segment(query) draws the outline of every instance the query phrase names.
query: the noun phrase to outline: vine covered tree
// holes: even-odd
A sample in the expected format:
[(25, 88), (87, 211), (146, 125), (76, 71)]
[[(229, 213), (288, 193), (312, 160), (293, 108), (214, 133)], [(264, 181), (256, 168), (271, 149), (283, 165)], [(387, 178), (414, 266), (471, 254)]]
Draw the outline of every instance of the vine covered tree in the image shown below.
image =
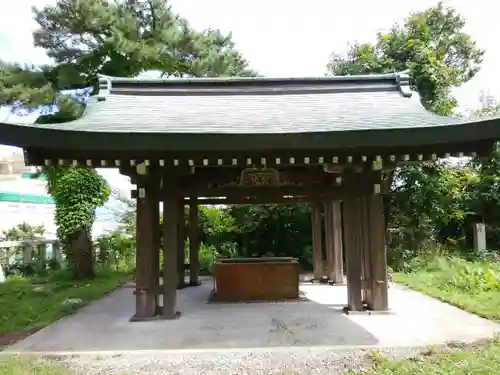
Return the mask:
[[(53, 196), (56, 205), (55, 216), (55, 222), (58, 236), (62, 243), (69, 269), (73, 274), (75, 278), (90, 278), (94, 277), (91, 238), (91, 231), (95, 218), (95, 209), (104, 204), (109, 195), (109, 188), (106, 182), (94, 169), (79, 167), (58, 167), (43, 167), (42, 172), (48, 175), (47, 192)], [(0, 104), (15, 105), (23, 105), (35, 111), (41, 105), (48, 104), (57, 105), (58, 109), (55, 113), (40, 116), (36, 122), (63, 122), (75, 119), (82, 114), (85, 104), (68, 95), (61, 94), (59, 85), (62, 79), (68, 82), (69, 77), (62, 76), (60, 68), (42, 67), (38, 68), (2, 63), (0, 67)], [(82, 83), (80, 77), (76, 76), (73, 81), (78, 88)]]
[[(44, 48), (49, 56), (55, 60), (56, 66), (30, 67), (0, 63), (0, 104), (20, 104), (33, 107), (43, 104), (57, 105), (58, 112), (39, 117), (36, 123), (58, 123), (70, 121), (83, 115), (85, 105), (72, 97), (61, 94), (61, 90), (93, 86), (93, 94), (98, 93), (97, 74), (134, 77), (144, 71), (155, 70), (166, 76), (250, 76), (256, 73), (248, 68), (248, 63), (236, 49), (230, 35), (224, 35), (217, 30), (196, 31), (182, 18), (174, 13), (164, 0), (107, 1), (103, 0), (58, 0), (55, 4), (33, 9), (35, 19), (40, 27), (33, 34), (35, 46)], [(55, 219), (59, 236), (64, 245), (68, 262), (76, 278), (89, 278), (93, 276), (91, 241), (91, 230), (95, 217), (95, 210), (107, 200), (110, 190), (104, 179), (91, 168), (58, 167), (44, 167), (43, 172), (48, 174), (48, 192), (53, 196), (56, 203)]]

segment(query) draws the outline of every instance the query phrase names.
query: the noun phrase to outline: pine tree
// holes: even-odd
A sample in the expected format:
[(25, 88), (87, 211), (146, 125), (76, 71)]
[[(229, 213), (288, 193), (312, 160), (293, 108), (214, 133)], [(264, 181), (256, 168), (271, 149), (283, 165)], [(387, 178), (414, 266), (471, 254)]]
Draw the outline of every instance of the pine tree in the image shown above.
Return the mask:
[(250, 76), (256, 73), (248, 68), (248, 63), (235, 48), (231, 35), (223, 35), (217, 30), (198, 31), (191, 28), (186, 20), (175, 14), (165, 0), (108, 1), (104, 0), (58, 0), (55, 6), (46, 6), (42, 8), (34, 8), (35, 19), (40, 27), (34, 34), (35, 45), (44, 48), (57, 63), (71, 63), (76, 65), (80, 71), (90, 76), (99, 73), (114, 76), (135, 76), (144, 71), (157, 70), (167, 76), (191, 76), (196, 77), (219, 76)]

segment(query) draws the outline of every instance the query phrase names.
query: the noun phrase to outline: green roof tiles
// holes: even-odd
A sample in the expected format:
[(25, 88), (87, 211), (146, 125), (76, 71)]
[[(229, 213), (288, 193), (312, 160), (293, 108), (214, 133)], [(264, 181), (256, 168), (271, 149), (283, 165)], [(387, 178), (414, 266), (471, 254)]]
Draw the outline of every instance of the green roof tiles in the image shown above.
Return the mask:
[(207, 78), (148, 80), (143, 79), (102, 77), (100, 81), (100, 93), (91, 99), (83, 116), (77, 120), (65, 123), (25, 125), (5, 122), (0, 125), (0, 143), (29, 148), (58, 148), (88, 150), (130, 150), (149, 151), (295, 149), (314, 148), (337, 149), (359, 147), (374, 148), (419, 146), (429, 144), (496, 139), (500, 137), (500, 119), (476, 120), (439, 116), (426, 111), (421, 104), (418, 94), (410, 90), (408, 76), (404, 74), (277, 79), (265, 78)]

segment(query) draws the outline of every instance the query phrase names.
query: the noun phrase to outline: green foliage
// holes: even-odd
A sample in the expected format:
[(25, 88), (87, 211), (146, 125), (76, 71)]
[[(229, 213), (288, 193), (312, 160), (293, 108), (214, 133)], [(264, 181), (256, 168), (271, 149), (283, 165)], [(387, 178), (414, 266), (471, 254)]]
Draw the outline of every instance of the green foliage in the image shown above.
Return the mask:
[(485, 51), (478, 48), (471, 36), (464, 32), (465, 20), (456, 10), (439, 3), (437, 5), (421, 12), (411, 13), (406, 19), (403, 25), (396, 24), (386, 33), (377, 33), (377, 42), (373, 45), (369, 43), (356, 43), (351, 46), (346, 56), (333, 54), (327, 67), (329, 74), (340, 75), (397, 72), (408, 71), (410, 76), (410, 84), (419, 92), (424, 106), (434, 112), (443, 115), (451, 115), (456, 105), (456, 101), (451, 94), (451, 89), (467, 82), (478, 72)]
[[(81, 167), (58, 167), (44, 167), (44, 173), (48, 175), (47, 190), (53, 197), (56, 205), (55, 214), (55, 221), (57, 228), (57, 233), (66, 256), (67, 266), (74, 274), (76, 278), (92, 277), (92, 267), (88, 268), (88, 263), (92, 261), (92, 250), (90, 246), (91, 231), (95, 218), (95, 210), (106, 202), (110, 193), (110, 189), (103, 177), (98, 174), (94, 169)], [(87, 239), (88, 244), (82, 242), (80, 235)], [(87, 254), (82, 260), (82, 252)], [(82, 262), (87, 263), (82, 266)]]
[[(45, 49), (48, 55), (54, 59), (57, 65), (39, 67), (10, 64), (0, 61), (0, 104), (20, 102), (26, 105), (57, 104), (60, 108), (56, 114), (42, 117), (37, 120), (38, 124), (67, 122), (82, 116), (85, 106), (68, 96), (59, 94), (61, 89), (92, 87), (97, 88), (97, 74), (116, 76), (135, 76), (144, 71), (155, 70), (166, 76), (209, 76), (256, 75), (248, 67), (248, 63), (235, 48), (231, 35), (223, 35), (217, 30), (198, 31), (191, 28), (185, 20), (173, 13), (164, 0), (134, 1), (120, 1), (92, 0), (88, 1), (60, 0), (53, 5), (32, 9), (39, 27), (34, 34), (35, 45)], [(77, 278), (93, 277), (90, 233), (95, 217), (95, 209), (105, 203), (110, 193), (108, 185), (94, 170), (87, 168), (47, 167), (42, 171), (49, 176), (48, 191), (54, 198), (56, 203), (55, 220), (69, 267)], [(123, 224), (131, 231), (134, 215), (124, 218)]]
[(310, 267), (307, 249), (311, 242), (311, 232), (310, 209), (309, 205), (283, 205), (270, 204), (266, 205), (239, 205), (231, 206), (228, 211), (235, 219), (237, 224), (237, 236), (234, 242), (238, 243), (239, 254), (246, 257), (253, 256), (290, 256), (297, 257), (306, 268)]
[[(0, 303), (2, 310), (0, 317), (0, 333), (18, 332), (34, 328), (41, 328), (73, 312), (87, 303), (102, 296), (130, 278), (129, 274), (121, 272), (114, 272), (107, 270), (98, 270), (95, 280), (74, 281), (71, 274), (64, 270), (50, 272), (46, 277), (27, 278), (17, 277), (13, 278), (9, 277), (6, 283), (0, 284)], [(63, 303), (67, 298), (82, 299), (82, 304), (68, 305)]]
[(217, 30), (198, 31), (191, 28), (186, 20), (174, 13), (164, 0), (111, 1), (104, 0), (58, 0), (55, 5), (33, 8), (35, 19), (39, 26), (34, 35), (35, 45), (45, 49), (50, 57), (54, 58), (57, 63), (69, 63), (88, 76), (94, 76), (99, 73), (114, 76), (135, 76), (146, 70), (156, 70), (168, 76), (241, 76), (256, 75), (248, 67), (248, 63), (234, 47), (231, 35), (223, 35)]
[(53, 88), (47, 80), (43, 70), (39, 68), (6, 63), (0, 60), (0, 104), (10, 103), (15, 100), (23, 103), (27, 105), (36, 105), (53, 102), (56, 98), (56, 94)]
[(135, 249), (136, 247), (135, 238), (127, 235), (119, 231), (115, 231), (99, 236), (95, 242), (95, 256), (99, 265), (106, 267), (111, 267), (117, 270), (129, 270), (133, 264), (135, 259)]
[(414, 259), (405, 273), (393, 273), (394, 282), (402, 283), (427, 294), (486, 318), (500, 321), (500, 314), (498, 308), (498, 301), (500, 297), (500, 258), (496, 255), (484, 260), (484, 257), (471, 257), (467, 260), (452, 254), (438, 251), (438, 255), (433, 254), (433, 250)]
[(26, 222), (23, 222), (9, 229), (2, 232), (1, 241), (17, 241), (32, 240), (43, 236), (45, 231), (44, 225), (32, 225)]
[(219, 255), (216, 249), (213, 245), (207, 245), (203, 243), (200, 246), (199, 256), (200, 266), (200, 274), (208, 275), (212, 273), (215, 260)]
[[(471, 164), (454, 166), (440, 162), (402, 168), (386, 175), (389, 193), (385, 200), (389, 247), (389, 262), (396, 269), (405, 268), (410, 260), (421, 253), (440, 244), (455, 248), (464, 249), (471, 246), (471, 228), (474, 221), (486, 221), (494, 228), (500, 225), (500, 217), (496, 218), (499, 206), (496, 178), (500, 173), (498, 155), (494, 155), (489, 161), (477, 160)], [(410, 84), (420, 95), (423, 104), (427, 109), (442, 115), (451, 115), (457, 103), (451, 94), (452, 89), (469, 81), (479, 70), (484, 52), (464, 30), (465, 20), (456, 10), (439, 3), (423, 11), (411, 13), (401, 25), (396, 24), (387, 32), (377, 33), (375, 44), (365, 43), (354, 43), (346, 55), (333, 54), (328, 65), (328, 74), (342, 75), (397, 72), (408, 71), (410, 78)], [(496, 113), (496, 104), (475, 114), (480, 115)], [(491, 246), (499, 248), (500, 235), (494, 242), (490, 241)]]

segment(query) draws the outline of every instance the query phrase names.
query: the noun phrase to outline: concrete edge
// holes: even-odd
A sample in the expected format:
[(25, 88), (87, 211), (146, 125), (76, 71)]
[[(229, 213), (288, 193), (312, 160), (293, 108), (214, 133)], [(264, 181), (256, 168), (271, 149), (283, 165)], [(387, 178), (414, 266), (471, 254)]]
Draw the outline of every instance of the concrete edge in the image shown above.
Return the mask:
[(195, 349), (176, 349), (154, 350), (102, 350), (80, 351), (13, 351), (5, 350), (0, 353), (0, 357), (17, 355), (45, 357), (84, 356), (110, 356), (133, 355), (139, 355), (152, 356), (161, 354), (164, 355), (193, 355), (222, 353), (241, 354), (247, 355), (249, 352), (254, 353), (284, 352), (299, 351), (313, 352), (326, 351), (353, 351), (366, 350), (366, 351), (390, 349), (392, 350), (396, 348), (401, 349), (425, 350), (431, 347), (443, 347), (447, 344), (430, 345), (356, 345), (334, 346), (302, 346), (280, 347), (234, 348), (217, 348)]

